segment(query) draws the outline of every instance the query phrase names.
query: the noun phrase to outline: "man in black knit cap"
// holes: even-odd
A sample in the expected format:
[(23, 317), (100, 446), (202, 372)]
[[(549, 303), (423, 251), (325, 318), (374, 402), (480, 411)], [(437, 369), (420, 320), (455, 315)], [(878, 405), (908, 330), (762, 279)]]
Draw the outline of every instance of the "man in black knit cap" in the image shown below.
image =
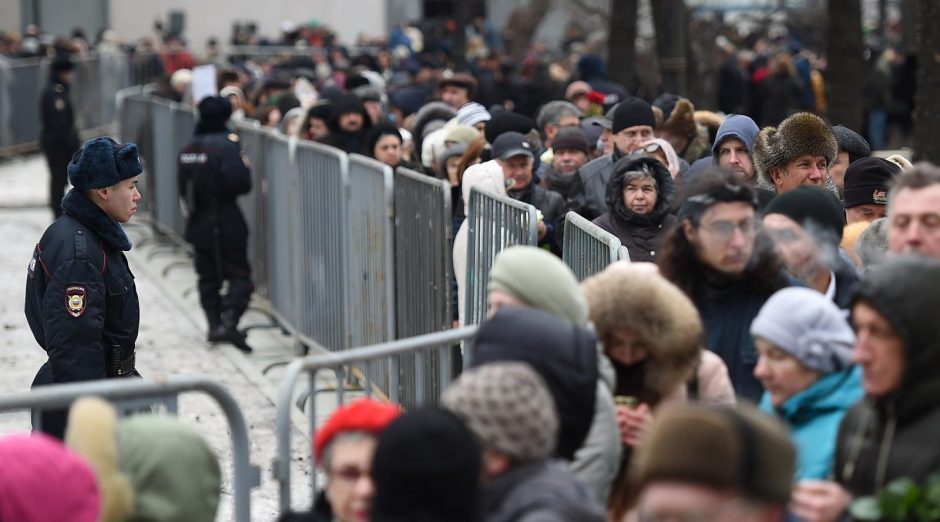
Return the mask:
[(848, 224), (859, 222), (870, 222), (886, 216), (887, 210), (888, 193), (892, 180), (901, 173), (900, 167), (893, 163), (878, 157), (868, 157), (859, 160), (851, 164), (845, 173), (844, 182), (844, 204), (846, 220)]

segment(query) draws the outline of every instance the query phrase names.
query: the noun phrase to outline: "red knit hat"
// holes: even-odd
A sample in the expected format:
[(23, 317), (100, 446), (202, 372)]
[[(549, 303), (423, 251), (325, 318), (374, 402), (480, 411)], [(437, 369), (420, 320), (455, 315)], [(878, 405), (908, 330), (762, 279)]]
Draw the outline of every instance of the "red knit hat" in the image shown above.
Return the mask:
[(345, 432), (352, 432), (357, 431), (378, 434), (401, 413), (399, 406), (380, 402), (368, 398), (364, 398), (349, 403), (336, 410), (327, 421), (317, 432), (314, 439), (314, 452), (317, 462), (321, 461), (323, 452), (336, 435)]

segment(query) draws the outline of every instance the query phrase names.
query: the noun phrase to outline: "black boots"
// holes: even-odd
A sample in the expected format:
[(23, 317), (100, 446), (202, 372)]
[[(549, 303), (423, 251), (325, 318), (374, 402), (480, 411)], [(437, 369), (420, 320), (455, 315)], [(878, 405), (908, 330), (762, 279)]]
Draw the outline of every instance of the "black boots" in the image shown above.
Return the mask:
[(209, 319), (209, 325), (208, 340), (211, 342), (228, 342), (232, 344), (240, 350), (246, 353), (252, 353), (253, 351), (246, 341), (246, 335), (237, 330), (238, 314), (232, 310), (227, 310), (221, 313), (219, 322), (214, 324), (212, 318)]

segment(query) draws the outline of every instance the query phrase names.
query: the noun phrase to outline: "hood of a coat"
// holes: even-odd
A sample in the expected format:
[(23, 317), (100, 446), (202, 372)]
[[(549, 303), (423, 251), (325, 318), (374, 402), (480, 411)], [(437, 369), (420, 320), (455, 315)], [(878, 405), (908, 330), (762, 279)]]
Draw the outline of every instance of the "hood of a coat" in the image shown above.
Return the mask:
[[(862, 399), (864, 394), (861, 382), (861, 367), (854, 366), (840, 371), (824, 375), (808, 388), (792, 396), (780, 406), (777, 410), (783, 417), (795, 423), (799, 423), (801, 418), (805, 416), (811, 418), (819, 414), (834, 411), (846, 411), (857, 402)], [(766, 392), (761, 402), (761, 407), (770, 410), (769, 396)]]
[[(635, 155), (627, 155), (616, 162), (606, 190), (606, 203), (608, 208), (613, 216), (630, 223), (634, 222), (646, 224), (646, 222), (661, 223), (665, 216), (673, 211), (678, 197), (678, 192), (667, 167), (654, 158)], [(657, 185), (657, 200), (652, 212), (646, 216), (642, 216), (633, 212), (626, 208), (623, 199), (624, 180), (628, 172), (639, 170), (645, 166), (653, 173), (653, 177)]]
[(909, 420), (937, 407), (936, 399), (940, 394), (940, 373), (936, 372), (940, 364), (940, 330), (937, 326), (936, 312), (940, 309), (940, 261), (919, 257), (895, 257), (871, 269), (861, 283), (853, 303), (864, 302), (872, 306), (890, 322), (903, 341), (906, 364), (900, 389), (890, 397), (875, 402), (883, 404), (892, 399), (899, 420)]
[(497, 361), (525, 362), (534, 368), (545, 381), (555, 402), (560, 422), (559, 439), (555, 456), (570, 461), (577, 450), (583, 446), (594, 417), (597, 385), (599, 376), (596, 338), (592, 330), (574, 324), (546, 311), (520, 307), (503, 307), (479, 327), (470, 358), (470, 368)]

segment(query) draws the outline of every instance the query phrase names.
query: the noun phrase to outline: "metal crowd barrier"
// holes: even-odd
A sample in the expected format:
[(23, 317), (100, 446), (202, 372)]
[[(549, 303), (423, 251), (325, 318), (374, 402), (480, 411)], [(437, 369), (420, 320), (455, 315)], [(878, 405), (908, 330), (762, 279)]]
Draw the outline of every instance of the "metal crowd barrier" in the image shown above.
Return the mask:
[[(39, 108), (41, 97), (49, 77), (48, 67), (51, 62), (47, 58), (5, 59), (0, 57), (0, 154), (37, 147), (41, 126)], [(106, 53), (72, 58), (75, 65), (73, 80), (70, 93), (76, 125), (78, 131), (89, 131), (102, 128), (115, 122), (118, 110), (116, 105), (117, 93), (130, 85), (131, 80), (127, 55), (120, 53)]]
[[(309, 402), (308, 422), (310, 441), (316, 430), (316, 378), (319, 371), (328, 370), (334, 372), (337, 383), (345, 383), (349, 377), (350, 368), (357, 366), (365, 367), (364, 377), (353, 377), (359, 380), (366, 395), (371, 397), (375, 391), (373, 381), (368, 378), (376, 364), (390, 369), (385, 376), (393, 392), (397, 391), (402, 384), (396, 366), (402, 356), (410, 355), (414, 357), (416, 368), (414, 374), (422, 380), (426, 369), (426, 355), (449, 350), (453, 344), (472, 339), (476, 331), (476, 325), (462, 328), (355, 349), (342, 353), (333, 353), (311, 356), (295, 360), (287, 367), (279, 389), (277, 405), (277, 455), (273, 465), (273, 473), (279, 488), (281, 512), (285, 513), (291, 510), (291, 413), (294, 407), (293, 400), (298, 381), (306, 374), (313, 398)], [(309, 460), (312, 497), (316, 499), (316, 465), (315, 456), (311, 454)], [(418, 406), (437, 400), (437, 395), (429, 396), (421, 392), (426, 388), (419, 384), (416, 400)], [(444, 364), (437, 367), (438, 378), (450, 380), (452, 369)], [(336, 390), (336, 406), (342, 405), (345, 400), (345, 386), (338, 386)], [(390, 395), (391, 402), (399, 403), (397, 393)], [(311, 444), (304, 444), (309, 451)]]
[(483, 192), (473, 188), (470, 195), (469, 213), (467, 217), (468, 227), (467, 262), (466, 268), (465, 293), (466, 303), (465, 324), (477, 324), (485, 317), (487, 306), (487, 287), (490, 269), (497, 254), (506, 247), (516, 245), (537, 245), (537, 225), (536, 210), (534, 206), (514, 200), (508, 197)]
[(153, 149), (149, 164), (150, 168), (148, 174), (152, 177), (155, 223), (162, 232), (177, 238), (183, 238), (185, 222), (180, 207), (178, 177), (178, 153), (192, 139), (196, 120), (195, 112), (189, 107), (167, 100), (153, 97), (151, 103)]
[(252, 190), (240, 198), (239, 202), (244, 213), (249, 228), (248, 245), (248, 256), (257, 295), (269, 298), (268, 261), (266, 255), (268, 244), (266, 231), (268, 186), (264, 161), (265, 142), (267, 134), (256, 120), (235, 122), (233, 127), (238, 135), (242, 150), (251, 166)]
[[(281, 205), (292, 214), (296, 225), (295, 245), (297, 249), (291, 257), (297, 258), (296, 272), (289, 284), (296, 297), (296, 308), (302, 311), (296, 325), (306, 344), (314, 343), (331, 350), (344, 350), (350, 346), (348, 317), (347, 274), (351, 263), (348, 245), (348, 207), (349, 172), (347, 155), (338, 149), (307, 141), (297, 141), (295, 163), (299, 173), (295, 180), (294, 201), (290, 207), (278, 193), (274, 193), (269, 201), (272, 207)], [(269, 254), (276, 259), (292, 251), (288, 247), (271, 244)], [(281, 153), (280, 161), (287, 161), (287, 156), (275, 149), (267, 148), (266, 158)], [(282, 172), (272, 170), (269, 174), (270, 187), (275, 179), (282, 180)], [(275, 139), (273, 132), (269, 137), (269, 143)]]
[(77, 399), (84, 396), (98, 396), (113, 402), (120, 412), (155, 403), (168, 404), (169, 413), (175, 413), (175, 405), (179, 394), (186, 392), (199, 392), (210, 396), (220, 406), (228, 421), (232, 443), (232, 469), (234, 512), (235, 522), (250, 522), (250, 494), (252, 489), (260, 485), (260, 469), (251, 464), (248, 430), (244, 416), (236, 401), (224, 387), (209, 378), (201, 376), (168, 377), (163, 383), (140, 379), (110, 379), (39, 387), (30, 391), (10, 393), (0, 396), (0, 412), (67, 408)]
[[(395, 218), (395, 283), (397, 338), (402, 339), (447, 330), (452, 326), (451, 280), (452, 276), (452, 231), (451, 188), (449, 182), (400, 167), (396, 171), (394, 188)], [(417, 403), (419, 377), (415, 372), (415, 355), (405, 354), (400, 357), (401, 377), (400, 403), (408, 407)], [(425, 378), (422, 392), (427, 396), (438, 396), (449, 383), (448, 373), (431, 373), (441, 379)], [(449, 349), (426, 354), (428, 367), (449, 366), (454, 364)]]
[(573, 211), (569, 211), (565, 218), (563, 248), (563, 260), (572, 270), (579, 281), (583, 280), (603, 270), (610, 264), (620, 259), (621, 241), (616, 236), (605, 230)]
[[(118, 139), (123, 143), (133, 143), (138, 146), (139, 154), (144, 165), (145, 174), (151, 171), (148, 161), (153, 155), (153, 138), (152, 127), (150, 86), (138, 86), (120, 90), (117, 95), (118, 125)], [(152, 176), (143, 176), (142, 181), (143, 186), (139, 206), (142, 211), (152, 212), (154, 180)]]

